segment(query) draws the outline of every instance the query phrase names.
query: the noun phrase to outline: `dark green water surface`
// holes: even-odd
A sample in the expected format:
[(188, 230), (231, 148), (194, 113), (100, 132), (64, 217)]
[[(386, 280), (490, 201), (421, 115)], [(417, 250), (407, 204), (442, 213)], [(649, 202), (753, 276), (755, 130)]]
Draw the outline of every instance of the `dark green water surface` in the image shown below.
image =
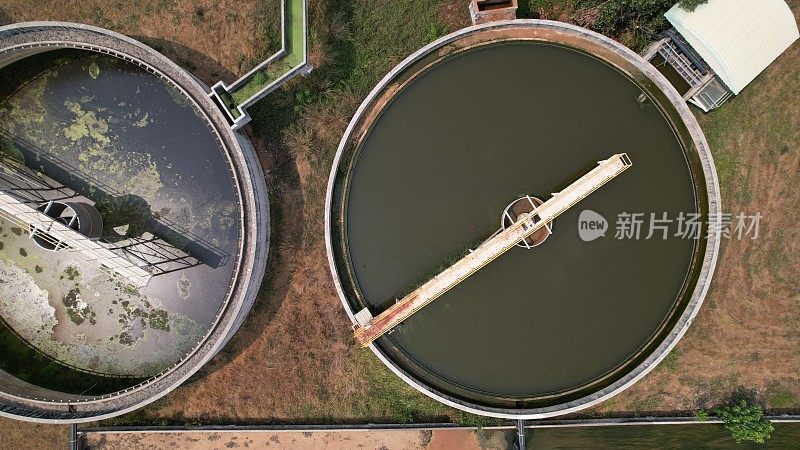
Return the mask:
[[(368, 133), (354, 165), (346, 212), (346, 246), (361, 291), (374, 315), (459, 258), (498, 229), (502, 208), (525, 193), (546, 199), (613, 154), (627, 151), (635, 165), (558, 219), (549, 241), (533, 250), (515, 248), (397, 327), (382, 343), (396, 348), (402, 366), (414, 375), (478, 393), (523, 399), (582, 387), (624, 363), (654, 336), (680, 298), (697, 242), (672, 236), (677, 229), (673, 222), (666, 241), (659, 234), (647, 241), (650, 213), (667, 213), (669, 218), (698, 211), (690, 169), (680, 142), (655, 106), (637, 102), (639, 87), (607, 64), (567, 48), (533, 43), (516, 43), (481, 48), (454, 56), (426, 71), (392, 101)], [(578, 214), (588, 208), (608, 219), (607, 236), (588, 243), (578, 237)], [(644, 213), (640, 239), (614, 239), (617, 216), (621, 213)]]

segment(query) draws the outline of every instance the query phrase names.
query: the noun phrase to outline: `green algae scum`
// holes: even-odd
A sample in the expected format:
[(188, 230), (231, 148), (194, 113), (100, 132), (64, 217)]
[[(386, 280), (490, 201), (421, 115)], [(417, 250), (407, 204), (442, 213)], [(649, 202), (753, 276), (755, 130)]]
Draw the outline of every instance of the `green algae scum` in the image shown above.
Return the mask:
[[(372, 348), (394, 372), (424, 393), (460, 409), (493, 416), (539, 418), (579, 410), (621, 391), (653, 367), (683, 334), (701, 304), (716, 257), (717, 235), (702, 225), (700, 240), (676, 236), (676, 228), (647, 237), (651, 213), (660, 218), (698, 215), (704, 223), (719, 208), (716, 178), (704, 138), (679, 96), (655, 70), (621, 45), (580, 28), (550, 22), (518, 21), (463, 30), (419, 51), (391, 72), (363, 103), (342, 140), (329, 187), (327, 229), (330, 261), (339, 292), (351, 317), (366, 306), (375, 316), (496, 232), (505, 207), (526, 194), (545, 200), (613, 153), (628, 152), (635, 165), (556, 220), (550, 238), (537, 248), (514, 248), (376, 341)], [(606, 235), (587, 242), (579, 234), (579, 215), (589, 209), (607, 220)], [(645, 220), (639, 236), (615, 236), (616, 223), (627, 213), (637, 213)]]
[[(23, 402), (51, 402), (44, 408), (13, 404), (2, 410), (11, 414), (55, 420), (108, 415), (157, 398), (208, 359), (240, 324), (254, 297), (247, 275), (264, 269), (242, 259), (265, 257), (266, 236), (246, 236), (248, 226), (265, 212), (266, 204), (253, 208), (256, 187), (249, 185), (252, 167), (247, 166), (244, 140), (217, 124), (224, 122), (205, 97), (205, 89), (161, 56), (132, 40), (95, 29), (49, 24), (30, 27), (26, 41), (14, 30), (6, 30), (0, 74), (0, 222), (0, 392)], [(32, 217), (46, 217), (79, 231), (52, 235)], [(61, 45), (35, 45), (39, 39), (51, 40), (54, 34), (64, 34)], [(264, 246), (243, 256), (245, 241)], [(114, 399), (115, 405), (99, 405), (101, 399)], [(158, 381), (165, 383), (159, 390), (150, 386)], [(120, 51), (105, 50), (112, 42)]]

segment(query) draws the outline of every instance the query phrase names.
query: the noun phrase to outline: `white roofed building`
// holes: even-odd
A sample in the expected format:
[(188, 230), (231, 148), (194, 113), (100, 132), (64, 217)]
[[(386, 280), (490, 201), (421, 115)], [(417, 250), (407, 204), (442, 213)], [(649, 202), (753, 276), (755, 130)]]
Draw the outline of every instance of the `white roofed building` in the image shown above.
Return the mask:
[(784, 0), (711, 0), (692, 11), (683, 8), (680, 3), (672, 7), (665, 15), (672, 28), (661, 34), (659, 40), (648, 47), (644, 56), (669, 78), (686, 100), (707, 112), (721, 105), (731, 96), (739, 93), (790, 46), (800, 35), (794, 15)]

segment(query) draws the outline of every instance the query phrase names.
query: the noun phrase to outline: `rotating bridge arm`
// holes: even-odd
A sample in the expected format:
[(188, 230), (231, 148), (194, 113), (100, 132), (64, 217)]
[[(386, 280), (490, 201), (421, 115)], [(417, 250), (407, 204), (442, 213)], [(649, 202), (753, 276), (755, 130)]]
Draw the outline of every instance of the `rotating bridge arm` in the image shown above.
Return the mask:
[(627, 154), (621, 153), (599, 162), (597, 166), (531, 212), (522, 214), (514, 224), (490, 238), (473, 251), (400, 300), (376, 317), (374, 318), (367, 307), (356, 314), (355, 337), (364, 348), (424, 307), (497, 258), (568, 210), (573, 206), (629, 168), (633, 164)]

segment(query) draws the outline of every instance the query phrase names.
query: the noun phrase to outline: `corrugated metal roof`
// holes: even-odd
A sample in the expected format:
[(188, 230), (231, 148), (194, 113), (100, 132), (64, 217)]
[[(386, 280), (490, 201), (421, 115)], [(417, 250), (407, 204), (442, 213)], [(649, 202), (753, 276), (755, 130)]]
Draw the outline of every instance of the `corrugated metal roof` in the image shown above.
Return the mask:
[(698, 6), (695, 11), (689, 12), (677, 5), (673, 6), (665, 15), (667, 19), (732, 91), (737, 94), (796, 40), (800, 35), (793, 13), (784, 0), (709, 0), (708, 3)]

